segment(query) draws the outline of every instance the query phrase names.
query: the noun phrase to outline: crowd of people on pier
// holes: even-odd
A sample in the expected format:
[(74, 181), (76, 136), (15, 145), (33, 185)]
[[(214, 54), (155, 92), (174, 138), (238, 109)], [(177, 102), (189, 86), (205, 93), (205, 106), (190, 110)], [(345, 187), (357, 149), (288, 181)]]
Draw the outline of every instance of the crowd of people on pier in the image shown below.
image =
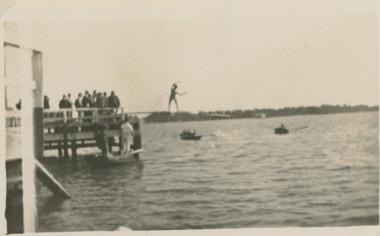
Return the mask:
[(74, 102), (73, 101), (70, 93), (69, 92), (66, 96), (65, 93), (59, 103), (59, 108), (62, 109), (73, 108), (74, 105), (76, 109), (77, 108), (119, 108), (120, 106), (120, 101), (118, 97), (115, 93), (116, 92), (112, 91), (110, 97), (109, 95), (108, 97), (106, 92), (97, 92), (95, 89), (91, 95), (88, 91), (85, 91), (84, 95), (80, 92)]
[[(120, 101), (118, 97), (113, 90), (108, 97), (106, 92), (97, 92), (95, 89), (91, 95), (88, 91), (85, 91), (84, 95), (80, 92), (74, 102), (73, 101), (70, 93), (62, 95), (62, 98), (58, 104), (60, 109), (69, 109), (74, 107), (77, 108), (120, 108)], [(44, 109), (50, 109), (49, 97), (45, 95), (44, 98)]]
[[(112, 114), (116, 114), (120, 105), (120, 101), (118, 97), (113, 90), (108, 97), (106, 92), (97, 92), (95, 89), (91, 95), (87, 90), (83, 95), (80, 92), (74, 102), (70, 93), (62, 95), (62, 99), (60, 100), (58, 105), (60, 109), (87, 108), (101, 108), (98, 110), (98, 114), (103, 115)], [(91, 111), (83, 111), (78, 110), (78, 116), (80, 123), (84, 117), (91, 116)], [(45, 95), (44, 98), (44, 109), (50, 109), (49, 97)], [(71, 111), (66, 111), (67, 117), (73, 117), (73, 112)], [(63, 113), (58, 113), (57, 116), (63, 116)], [(50, 114), (47, 116), (51, 116)]]

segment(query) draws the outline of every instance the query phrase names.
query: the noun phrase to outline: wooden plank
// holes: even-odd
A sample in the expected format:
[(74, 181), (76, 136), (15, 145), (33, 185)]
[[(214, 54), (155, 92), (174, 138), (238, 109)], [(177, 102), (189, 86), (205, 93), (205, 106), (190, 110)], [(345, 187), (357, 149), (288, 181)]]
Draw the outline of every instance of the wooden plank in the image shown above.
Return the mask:
[(64, 198), (69, 198), (71, 197), (69, 193), (65, 190), (53, 176), (53, 175), (49, 173), (43, 165), (36, 160), (35, 159), (36, 169), (36, 174), (39, 180), (47, 186), (56, 196)]
[[(96, 147), (98, 145), (95, 143), (86, 143), (84, 144), (77, 144), (76, 147), (77, 149), (80, 148), (92, 147)], [(57, 147), (60, 147), (56, 145), (54, 146), (45, 146), (45, 149), (43, 150), (57, 150)]]
[[(81, 132), (71, 133), (67, 133), (67, 140), (71, 141), (72, 140), (94, 139), (95, 139), (95, 132), (91, 131), (89, 132)], [(62, 133), (56, 133), (52, 134), (44, 134), (44, 138), (45, 142), (60, 141), (64, 140), (64, 134)], [(107, 136), (117, 136), (121, 135), (121, 131), (119, 130), (107, 130), (106, 132)]]

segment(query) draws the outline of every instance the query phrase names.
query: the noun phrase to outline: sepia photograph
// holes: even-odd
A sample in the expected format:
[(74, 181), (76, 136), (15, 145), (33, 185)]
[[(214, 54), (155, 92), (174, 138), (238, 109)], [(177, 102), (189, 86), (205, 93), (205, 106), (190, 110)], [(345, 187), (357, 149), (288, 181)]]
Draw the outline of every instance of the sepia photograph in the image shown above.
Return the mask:
[(332, 2), (293, 1), (279, 0), (265, 3), (261, 1), (229, 1), (146, 0), (142, 1), (41, 1), (1, 3), (2, 58), (1, 101), (1, 150), (4, 185), (3, 192), (5, 233), (112, 232), (199, 232), (212, 230), (227, 230), (228, 236), (246, 229), (274, 229), (279, 234), (290, 228), (304, 231), (334, 228), (355, 234), (346, 227), (364, 227), (369, 236), (378, 231), (379, 213), (379, 18), (371, 1)]

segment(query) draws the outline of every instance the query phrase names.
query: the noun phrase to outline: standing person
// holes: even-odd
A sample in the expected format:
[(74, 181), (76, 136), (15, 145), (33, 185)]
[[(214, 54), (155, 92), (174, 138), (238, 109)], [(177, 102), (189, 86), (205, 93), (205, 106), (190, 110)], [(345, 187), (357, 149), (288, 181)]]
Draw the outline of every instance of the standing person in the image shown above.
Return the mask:
[[(60, 109), (64, 109), (68, 108), (68, 103), (66, 95), (63, 95), (62, 98), (59, 103), (59, 107)], [(59, 116), (63, 116), (63, 113), (59, 113)]]
[[(82, 108), (86, 108), (90, 107), (90, 95), (88, 91), (85, 91), (85, 93), (82, 100)], [(91, 112), (87, 111), (84, 111), (83, 113), (84, 117), (91, 116)], [(87, 120), (86, 118), (85, 121)]]
[(177, 112), (179, 111), (178, 106), (178, 104), (176, 98), (177, 93), (178, 95), (182, 95), (186, 94), (186, 92), (182, 93), (179, 93), (175, 90), (178, 88), (177, 83), (174, 83), (171, 88), (170, 96), (169, 98), (169, 102), (168, 109), (170, 113), (170, 106), (172, 101), (174, 101), (176, 105), (177, 111)]
[(75, 101), (75, 105), (74, 103), (75, 107), (76, 108), (81, 108), (82, 106), (83, 98), (82, 100), (82, 95), (83, 94), (79, 93), (77, 99)]
[(108, 107), (108, 99), (106, 91), (105, 93), (104, 91), (103, 96), (105, 100), (105, 107)]
[(59, 108), (62, 109), (68, 108), (68, 103), (66, 95), (63, 95), (63, 96), (59, 103)]
[(73, 103), (71, 99), (71, 95), (72, 94), (68, 93), (67, 102), (68, 106), (67, 104), (67, 108), (72, 108)]
[(21, 99), (18, 100), (20, 101), (16, 104), (16, 108), (19, 110), (21, 110)]
[[(97, 108), (101, 108), (98, 110), (98, 114), (100, 115), (103, 115), (104, 113), (105, 103), (106, 97), (105, 99), (100, 91), (97, 95), (96, 104), (97, 102)], [(101, 116), (100, 118), (102, 119), (105, 118)]]
[(100, 91), (97, 96), (97, 107), (100, 108), (104, 108), (106, 103), (106, 99), (102, 94)]
[(90, 106), (90, 95), (88, 91), (85, 91), (85, 93), (81, 102), (82, 106), (81, 104), (81, 107), (85, 107), (86, 108)]
[[(72, 94), (68, 93), (67, 102), (67, 108), (71, 108), (70, 109), (73, 107), (73, 103), (71, 99), (71, 95)], [(68, 117), (72, 117), (72, 111), (68, 111), (67, 114)]]
[(120, 107), (120, 103), (119, 98), (115, 95), (114, 91), (112, 91), (110, 96), (108, 98), (108, 102), (107, 102), (109, 107), (116, 108), (115, 111), (116, 114), (119, 107)]
[(50, 108), (49, 99), (45, 94), (44, 99), (44, 109), (49, 109)]
[(90, 107), (96, 107), (97, 103), (97, 94), (96, 90), (94, 90), (92, 96), (90, 98)]
[(122, 139), (122, 147), (121, 154), (130, 152), (130, 148), (132, 144), (133, 146), (134, 133), (132, 125), (129, 122), (128, 116), (126, 114), (123, 124), (121, 125)]
[(108, 139), (106, 132), (107, 129), (108, 131), (108, 125), (106, 124), (102, 125), (101, 125), (97, 128), (99, 128), (96, 133), (96, 143), (99, 149), (101, 149), (102, 155), (102, 157), (106, 158), (108, 155), (109, 154)]
[[(75, 101), (75, 108), (81, 108), (82, 106), (82, 95), (83, 94), (79, 93), (77, 99)], [(78, 119), (79, 123), (81, 123), (83, 116), (83, 111), (78, 111)]]

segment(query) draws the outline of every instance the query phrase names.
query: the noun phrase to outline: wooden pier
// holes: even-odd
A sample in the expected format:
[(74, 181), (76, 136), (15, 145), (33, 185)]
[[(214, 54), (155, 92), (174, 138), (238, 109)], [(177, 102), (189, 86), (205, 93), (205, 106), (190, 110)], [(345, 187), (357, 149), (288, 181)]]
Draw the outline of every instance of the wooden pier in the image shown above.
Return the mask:
[[(71, 149), (71, 157), (76, 160), (78, 148), (93, 147), (97, 146), (96, 140), (97, 132), (100, 127), (107, 126), (106, 134), (109, 138), (114, 137), (115, 143), (109, 143), (110, 146), (121, 146), (120, 138), (121, 134), (120, 127), (126, 115), (123, 108), (80, 108), (76, 109), (44, 110), (43, 127), (44, 150), (58, 150), (58, 156), (60, 157), (69, 158), (69, 149)], [(129, 123), (133, 126), (135, 135), (133, 149), (137, 149), (141, 148), (141, 136), (139, 119), (136, 117), (129, 117)]]

